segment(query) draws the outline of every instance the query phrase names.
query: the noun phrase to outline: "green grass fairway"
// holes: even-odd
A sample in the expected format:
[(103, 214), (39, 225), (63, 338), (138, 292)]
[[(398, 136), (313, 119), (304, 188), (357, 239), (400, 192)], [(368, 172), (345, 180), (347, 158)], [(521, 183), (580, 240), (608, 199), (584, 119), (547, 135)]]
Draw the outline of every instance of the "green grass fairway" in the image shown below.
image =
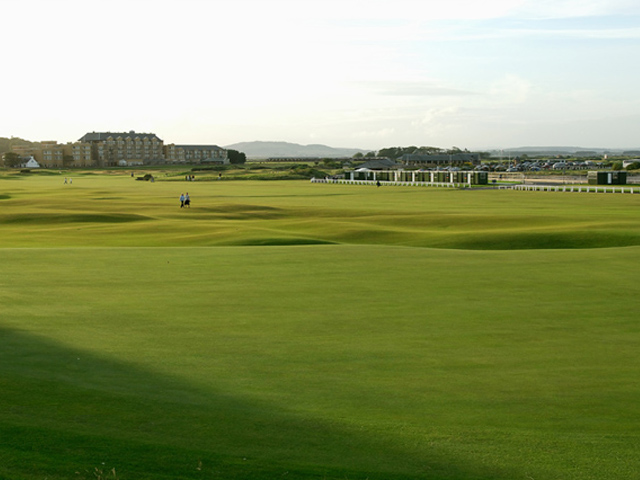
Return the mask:
[[(63, 176), (0, 177), (0, 247), (175, 246), (347, 244), (368, 244), (486, 250), (589, 248), (640, 245), (640, 195), (496, 191), (464, 191), (423, 187), (384, 187), (314, 184), (303, 181), (236, 181), (184, 182), (171, 177), (154, 183), (137, 181), (126, 175), (79, 175), (71, 185), (63, 185)], [(189, 191), (193, 201), (193, 209), (179, 209), (179, 194)]]
[[(383, 188), (286, 182), (138, 182), (124, 175), (84, 175), (75, 176), (69, 186), (58, 176), (0, 176), (0, 480), (109, 479), (239, 479), (618, 480), (634, 478), (640, 470), (640, 324), (637, 319), (640, 288), (640, 196), (633, 195)], [(182, 190), (192, 194), (193, 208), (181, 211), (177, 199)]]

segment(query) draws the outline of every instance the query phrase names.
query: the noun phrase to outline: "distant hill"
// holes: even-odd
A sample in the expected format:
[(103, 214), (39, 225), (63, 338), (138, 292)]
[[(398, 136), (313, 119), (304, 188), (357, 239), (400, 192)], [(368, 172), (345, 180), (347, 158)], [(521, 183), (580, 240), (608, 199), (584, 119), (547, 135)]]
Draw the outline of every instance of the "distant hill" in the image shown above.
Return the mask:
[(257, 159), (262, 158), (328, 158), (351, 157), (357, 153), (367, 154), (368, 150), (352, 148), (336, 148), (318, 144), (304, 145), (285, 142), (254, 141), (252, 142), (242, 142), (226, 146), (223, 148), (237, 150), (246, 154), (247, 158)]
[[(520, 147), (504, 149), (503, 152), (509, 152), (533, 154), (545, 154), (549, 155), (553, 154), (560, 155), (565, 155), (577, 153), (595, 153), (599, 154), (606, 153), (622, 153), (622, 149), (610, 148), (588, 148), (573, 146), (527, 146), (523, 147)], [(501, 151), (496, 149), (491, 151), (493, 154)]]

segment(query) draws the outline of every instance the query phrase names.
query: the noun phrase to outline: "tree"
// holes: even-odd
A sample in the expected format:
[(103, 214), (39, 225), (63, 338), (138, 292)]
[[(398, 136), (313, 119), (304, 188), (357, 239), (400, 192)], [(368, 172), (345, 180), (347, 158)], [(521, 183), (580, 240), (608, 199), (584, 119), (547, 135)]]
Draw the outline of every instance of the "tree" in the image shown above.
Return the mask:
[(227, 151), (227, 159), (228, 157), (230, 163), (233, 164), (244, 164), (246, 161), (246, 157), (245, 153), (230, 149), (228, 150)]
[(402, 147), (387, 147), (389, 148), (384, 148), (378, 151), (377, 156), (381, 157), (385, 157), (390, 159), (395, 160), (402, 156)]
[(20, 165), (23, 161), (22, 157), (18, 154), (14, 152), (6, 152), (3, 156), (3, 162), (5, 167), (16, 167)]
[(337, 169), (341, 167), (342, 166), (341, 162), (334, 159), (326, 158), (324, 159), (323, 160), (323, 164), (325, 168)]
[(352, 158), (356, 159), (360, 159), (363, 158), (363, 154), (360, 152), (358, 152), (354, 154)]
[(429, 155), (433, 155), (445, 153), (446, 152), (442, 149), (438, 147), (428, 146), (421, 146), (418, 150), (414, 147), (409, 147), (407, 148), (412, 148), (415, 150), (412, 152), (406, 152), (409, 153), (424, 154)]
[(64, 167), (68, 167), (72, 166), (74, 161), (74, 157), (71, 155), (64, 155), (63, 158), (63, 165)]
[(640, 162), (636, 162), (638, 161), (632, 163), (626, 167), (626, 170), (640, 170)]

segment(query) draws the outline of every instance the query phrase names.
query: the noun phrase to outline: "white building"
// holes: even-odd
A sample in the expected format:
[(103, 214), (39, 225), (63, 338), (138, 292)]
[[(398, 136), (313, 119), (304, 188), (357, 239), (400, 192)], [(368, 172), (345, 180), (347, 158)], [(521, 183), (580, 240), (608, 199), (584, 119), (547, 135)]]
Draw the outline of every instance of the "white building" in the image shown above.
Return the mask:
[(25, 168), (40, 168), (40, 166), (33, 156), (31, 156), (28, 161), (23, 164), (22, 167)]

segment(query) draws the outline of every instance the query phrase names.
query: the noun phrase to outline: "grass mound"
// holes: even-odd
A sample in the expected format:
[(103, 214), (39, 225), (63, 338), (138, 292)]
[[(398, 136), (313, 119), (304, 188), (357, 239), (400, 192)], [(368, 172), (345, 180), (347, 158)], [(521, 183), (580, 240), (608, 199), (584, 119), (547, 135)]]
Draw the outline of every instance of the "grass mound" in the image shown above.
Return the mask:
[(322, 245), (333, 244), (333, 242), (319, 239), (307, 238), (257, 238), (253, 239), (248, 239), (234, 242), (233, 245), (246, 246), (256, 245), (257, 246), (285, 246), (308, 245)]
[[(465, 250), (510, 250), (600, 248), (640, 245), (640, 224), (637, 195), (596, 195), (572, 193), (522, 192), (487, 190), (470, 192), (431, 188), (386, 188), (293, 182), (181, 182), (178, 176), (171, 182), (136, 182), (126, 175), (77, 176), (73, 185), (62, 185), (57, 178), (34, 176), (11, 188), (11, 195), (5, 194), (0, 222), (5, 226), (0, 246), (38, 246), (44, 241), (51, 246), (174, 246), (324, 244), (390, 245)], [(179, 209), (178, 196), (188, 190), (192, 200), (191, 208)]]
[(52, 224), (114, 223), (127, 223), (148, 220), (149, 218), (143, 215), (110, 213), (112, 214), (76, 214), (51, 213), (41, 214), (0, 215), (0, 223), (9, 224), (27, 225)]
[(435, 242), (428, 245), (435, 248), (448, 248), (470, 250), (509, 250), (554, 249), (573, 249), (606, 248), (639, 245), (640, 239), (635, 235), (623, 232), (588, 231), (550, 232), (529, 232), (517, 233), (513, 232), (491, 233), (482, 232), (474, 235), (463, 234), (456, 236), (449, 237), (441, 243)]

